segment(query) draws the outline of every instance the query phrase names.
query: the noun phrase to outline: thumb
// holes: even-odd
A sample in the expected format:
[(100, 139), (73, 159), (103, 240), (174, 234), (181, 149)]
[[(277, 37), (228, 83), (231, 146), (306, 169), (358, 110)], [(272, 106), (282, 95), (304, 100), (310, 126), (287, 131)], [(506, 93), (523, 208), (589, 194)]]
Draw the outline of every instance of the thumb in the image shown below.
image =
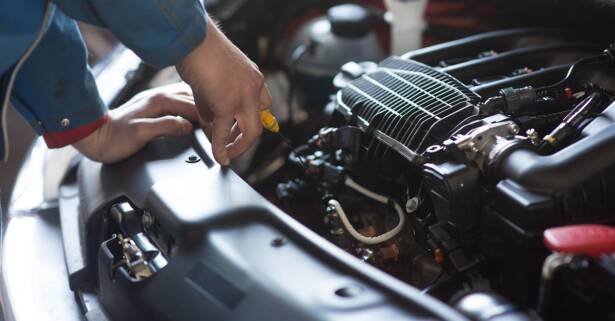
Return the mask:
[(157, 137), (166, 136), (183, 136), (189, 134), (193, 129), (191, 122), (178, 116), (165, 116), (163, 117), (142, 119), (138, 121), (138, 128), (137, 126), (138, 133), (137, 135), (147, 142)]

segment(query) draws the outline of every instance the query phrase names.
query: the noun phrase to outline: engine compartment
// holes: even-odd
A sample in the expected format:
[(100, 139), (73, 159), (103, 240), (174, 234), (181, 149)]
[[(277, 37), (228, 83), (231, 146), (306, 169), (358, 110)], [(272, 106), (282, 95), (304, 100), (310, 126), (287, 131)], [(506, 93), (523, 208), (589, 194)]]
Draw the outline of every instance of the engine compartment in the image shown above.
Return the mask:
[[(543, 242), (543, 233), (551, 228), (581, 224), (612, 224), (615, 153), (609, 152), (615, 138), (615, 50), (607, 44), (584, 42), (560, 31), (547, 29), (516, 29), (487, 33), (415, 51), (379, 62), (348, 62), (334, 80), (337, 90), (326, 107), (308, 112), (317, 115), (318, 128), (305, 139), (294, 137), (280, 144), (297, 145), (287, 150), (262, 143), (266, 154), (281, 154), (283, 161), (261, 178), (247, 174), (242, 178), (212, 161), (209, 141), (201, 130), (190, 137), (158, 139), (123, 163), (105, 166), (83, 159), (72, 166), (60, 187), (59, 208), (70, 287), (86, 311), (88, 300), (99, 300), (111, 320), (192, 320), (197, 317), (215, 320), (427, 319), (434, 320), (497, 320), (562, 320), (601, 319), (612, 314), (613, 260), (611, 256), (572, 255), (560, 260)], [(555, 260), (559, 273), (543, 274)], [(271, 135), (264, 142), (281, 140)], [(494, 317), (486, 312), (500, 310)]]
[[(540, 302), (543, 264), (549, 253), (542, 240), (543, 233), (550, 228), (577, 224), (612, 224), (614, 220), (611, 194), (613, 183), (612, 141), (615, 128), (612, 123), (614, 78), (613, 49), (607, 45), (580, 42), (554, 30), (518, 29), (488, 33), (411, 52), (401, 57), (392, 57), (378, 64), (346, 64), (336, 79), (341, 88), (333, 99), (329, 124), (304, 144), (291, 151), (289, 160), (296, 168), (294, 177), (276, 186), (277, 204), (344, 250), (445, 302), (453, 302), (470, 289), (495, 291), (521, 307), (541, 310)], [(545, 320), (599, 319), (609, 314), (607, 300), (602, 294), (587, 300), (587, 293), (577, 289), (567, 300), (571, 308), (560, 306), (556, 311), (542, 312)], [(612, 285), (614, 280), (607, 276), (602, 281)]]

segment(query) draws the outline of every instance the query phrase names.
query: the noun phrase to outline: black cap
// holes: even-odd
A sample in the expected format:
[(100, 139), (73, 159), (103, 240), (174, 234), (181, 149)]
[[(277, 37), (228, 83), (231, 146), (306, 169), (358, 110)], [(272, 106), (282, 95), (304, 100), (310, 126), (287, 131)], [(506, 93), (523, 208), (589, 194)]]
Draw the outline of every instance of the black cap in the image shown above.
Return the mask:
[(331, 7), (328, 11), (327, 15), (330, 23), (332, 32), (337, 36), (349, 38), (363, 37), (369, 33), (371, 29), (371, 20), (369, 12), (367, 9), (359, 5), (353, 4), (344, 4)]

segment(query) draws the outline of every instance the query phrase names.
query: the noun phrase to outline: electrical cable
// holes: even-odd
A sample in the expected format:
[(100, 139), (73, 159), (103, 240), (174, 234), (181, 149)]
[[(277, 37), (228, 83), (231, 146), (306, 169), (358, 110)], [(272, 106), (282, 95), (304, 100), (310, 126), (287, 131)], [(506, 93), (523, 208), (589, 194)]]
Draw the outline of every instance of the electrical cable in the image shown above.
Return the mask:
[(346, 177), (344, 183), (349, 187), (362, 194), (367, 197), (384, 204), (388, 204), (389, 198), (380, 194), (376, 193), (365, 188), (357, 183), (349, 177)]
[(589, 115), (592, 109), (602, 101), (602, 95), (598, 92), (594, 92), (588, 96), (575, 106), (564, 118), (559, 125), (543, 138), (542, 142), (539, 146), (539, 151), (543, 152), (548, 148), (558, 148), (566, 141), (577, 133), (579, 124)]
[(574, 95), (572, 85), (573, 77), (577, 75), (579, 71), (588, 66), (593, 65), (611, 64), (615, 63), (615, 56), (613, 47), (610, 47), (601, 54), (584, 58), (577, 61), (569, 68), (565, 77), (556, 83), (538, 88), (534, 88), (530, 86), (519, 88), (505, 88), (500, 91), (500, 95), (491, 97), (479, 105), (482, 114), (490, 115), (495, 113), (502, 112), (510, 114), (517, 114), (524, 111), (527, 106), (533, 104), (537, 101), (547, 98), (557, 99), (566, 98), (572, 98)]
[(299, 164), (305, 172), (306, 171), (308, 170), (307, 165), (305, 159), (300, 155), (305, 151), (310, 149), (310, 147), (306, 145), (301, 145), (295, 148), (292, 144), (289, 139), (285, 139), (284, 141), (285, 143), (291, 150), (288, 156), (288, 158), (292, 163)]
[(7, 161), (9, 154), (9, 144), (6, 120), (7, 111), (10, 100), (11, 94), (17, 74), (25, 62), (40, 43), (46, 32), (46, 27), (48, 24), (51, 13), (51, 0), (46, 0), (45, 3), (44, 13), (40, 28), (34, 41), (17, 62), (14, 67), (11, 73), (7, 84), (5, 96), (2, 102), (1, 119), (4, 138), (4, 157), (3, 161)]
[(603, 64), (613, 62), (611, 56), (605, 52), (601, 54), (594, 56), (583, 58), (574, 63), (569, 69), (565, 77), (557, 83), (536, 89), (536, 97), (541, 98), (551, 96), (559, 97), (559, 96), (563, 95), (564, 89), (568, 84), (574, 75), (577, 74), (578, 70), (584, 67), (595, 64)]
[(363, 243), (373, 245), (385, 242), (391, 239), (401, 232), (406, 220), (404, 211), (400, 205), (392, 199), (383, 195), (371, 191), (357, 183), (349, 177), (346, 177), (344, 182), (346, 186), (371, 199), (384, 204), (392, 203), (399, 217), (399, 221), (396, 227), (378, 236), (370, 237), (363, 235), (354, 228), (350, 222), (346, 213), (339, 202), (333, 198), (327, 203), (335, 209), (348, 233), (358, 241)]

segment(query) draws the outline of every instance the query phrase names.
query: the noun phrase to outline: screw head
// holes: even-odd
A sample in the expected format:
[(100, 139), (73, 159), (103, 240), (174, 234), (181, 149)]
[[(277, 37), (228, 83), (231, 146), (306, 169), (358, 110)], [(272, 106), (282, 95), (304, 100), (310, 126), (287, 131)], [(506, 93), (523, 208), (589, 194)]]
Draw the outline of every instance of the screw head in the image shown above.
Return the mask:
[(361, 286), (357, 284), (348, 284), (348, 285), (341, 287), (334, 291), (335, 295), (342, 298), (348, 299), (352, 298), (357, 297), (365, 292), (365, 289)]
[(285, 238), (281, 237), (277, 237), (272, 240), (271, 245), (274, 247), (280, 247), (284, 245), (288, 242)]
[(186, 161), (188, 163), (196, 163), (200, 161), (201, 160), (198, 156), (194, 155), (190, 155)]

